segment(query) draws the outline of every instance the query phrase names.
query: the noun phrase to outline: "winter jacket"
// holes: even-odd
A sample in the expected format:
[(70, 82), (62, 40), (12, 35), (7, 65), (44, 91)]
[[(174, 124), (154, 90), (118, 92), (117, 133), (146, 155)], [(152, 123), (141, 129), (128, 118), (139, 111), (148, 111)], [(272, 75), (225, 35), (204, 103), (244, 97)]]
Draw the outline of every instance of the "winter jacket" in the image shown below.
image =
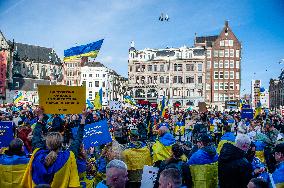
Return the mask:
[(278, 164), (275, 171), (274, 171), (272, 175), (274, 183), (276, 187), (277, 188), (283, 188), (284, 186), (284, 162), (283, 162), (279, 164)]
[(220, 153), (220, 155), (218, 161), (218, 170), (219, 184), (220, 188), (241, 188), (246, 187), (249, 182), (252, 178), (252, 171), (253, 173), (252, 165), (245, 157), (245, 152), (232, 144), (228, 143), (225, 143)]
[(218, 154), (217, 154), (215, 146), (207, 146), (200, 149), (192, 155), (187, 163), (190, 167), (190, 171), (192, 178), (193, 187), (196, 188), (202, 187), (203, 188), (213, 188), (218, 186), (218, 178), (217, 180), (218, 174), (218, 163), (217, 165), (218, 158)]

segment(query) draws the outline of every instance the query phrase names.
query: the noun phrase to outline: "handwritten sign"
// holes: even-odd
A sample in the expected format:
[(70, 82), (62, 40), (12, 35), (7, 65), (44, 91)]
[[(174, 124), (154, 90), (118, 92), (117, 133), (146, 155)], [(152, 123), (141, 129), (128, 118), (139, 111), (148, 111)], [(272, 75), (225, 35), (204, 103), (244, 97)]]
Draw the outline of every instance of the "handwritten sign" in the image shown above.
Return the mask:
[(13, 135), (13, 122), (6, 121), (8, 122), (3, 121), (1, 122), (0, 123), (0, 148), (4, 147), (8, 147), (10, 143), (13, 139), (14, 138)]
[[(90, 124), (86, 125), (85, 124), (84, 131), (83, 139), (84, 147), (87, 149), (93, 146), (97, 146), (111, 142), (112, 140), (108, 127), (106, 119), (101, 121)], [(73, 136), (75, 136), (77, 133), (78, 127), (76, 127), (72, 129)]]
[(141, 183), (141, 188), (153, 188), (157, 177), (159, 168), (151, 166), (149, 166), (145, 165), (143, 169), (143, 171)]
[(42, 106), (47, 114), (78, 114), (82, 112), (82, 109), (84, 109), (86, 104), (85, 105), (86, 97), (86, 90), (84, 86), (74, 86), (44, 85), (40, 85), (39, 87), (38, 85), (39, 99), (39, 105)]

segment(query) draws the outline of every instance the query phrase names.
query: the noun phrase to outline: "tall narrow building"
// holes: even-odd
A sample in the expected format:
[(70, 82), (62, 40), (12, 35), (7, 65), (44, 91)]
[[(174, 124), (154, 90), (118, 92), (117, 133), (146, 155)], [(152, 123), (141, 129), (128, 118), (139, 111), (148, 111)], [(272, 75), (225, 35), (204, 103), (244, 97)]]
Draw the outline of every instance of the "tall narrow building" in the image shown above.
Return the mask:
[(232, 100), (240, 100), (241, 74), (241, 44), (231, 29), (227, 21), (226, 20), (224, 27), (219, 35), (211, 36), (207, 36), (195, 37), (195, 47), (200, 46), (206, 49), (205, 57), (206, 67), (206, 94), (205, 101), (209, 104), (211, 104), (213, 108), (220, 110), (225, 106), (225, 101)]

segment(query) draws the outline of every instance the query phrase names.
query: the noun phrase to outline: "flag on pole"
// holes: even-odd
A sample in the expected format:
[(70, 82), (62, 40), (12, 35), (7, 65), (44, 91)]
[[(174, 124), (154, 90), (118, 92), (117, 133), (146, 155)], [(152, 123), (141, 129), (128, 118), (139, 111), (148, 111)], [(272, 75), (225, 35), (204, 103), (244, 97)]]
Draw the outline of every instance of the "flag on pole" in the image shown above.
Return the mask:
[(88, 98), (87, 100), (87, 107), (91, 109), (95, 108), (94, 107), (94, 106), (90, 100)]
[(18, 93), (14, 98), (14, 104), (16, 104), (24, 98), (23, 94), (21, 93), (23, 92), (18, 92)]
[(161, 106), (161, 110), (160, 114), (163, 118), (165, 115), (165, 108), (166, 110), (165, 106), (166, 108), (165, 104), (166, 106), (165, 102), (166, 103), (165, 99), (166, 100), (164, 95), (162, 101)]
[(64, 50), (64, 62), (66, 62), (75, 59), (83, 57), (89, 57), (96, 58), (97, 55), (102, 45), (104, 39), (101, 39), (101, 40), (84, 45), (78, 46), (73, 47), (66, 50)]
[(97, 93), (95, 97), (94, 102), (95, 109), (102, 109), (102, 88), (101, 88), (98, 93)]

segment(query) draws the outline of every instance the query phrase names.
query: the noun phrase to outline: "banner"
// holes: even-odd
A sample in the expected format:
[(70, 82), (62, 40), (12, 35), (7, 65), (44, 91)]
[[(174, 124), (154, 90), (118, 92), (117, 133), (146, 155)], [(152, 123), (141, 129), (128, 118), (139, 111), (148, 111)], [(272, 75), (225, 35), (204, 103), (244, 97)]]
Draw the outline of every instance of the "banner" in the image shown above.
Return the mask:
[(39, 85), (38, 87), (39, 99), (39, 105), (43, 107), (44, 109), (46, 114), (80, 114), (82, 111), (86, 106), (85, 101), (86, 103), (86, 93), (85, 95), (86, 90), (84, 86), (72, 86), (50, 85)]
[[(84, 129), (83, 142), (85, 148), (88, 149), (92, 146), (97, 146), (111, 142), (112, 142), (112, 140), (108, 127), (106, 119), (101, 121), (97, 122), (91, 124), (85, 125)], [(76, 128), (72, 128), (72, 132), (74, 136), (75, 135), (77, 134), (78, 127), (74, 127)]]
[(72, 47), (72, 48), (65, 50), (64, 51), (64, 61), (66, 62), (75, 59), (83, 57), (89, 57), (96, 58), (97, 55), (100, 49), (104, 39), (101, 39), (101, 40), (84, 45)]
[(110, 110), (122, 110), (122, 103), (119, 101), (110, 101), (110, 106), (109, 104)]
[(14, 139), (13, 134), (13, 122), (6, 121), (8, 122), (3, 121), (1, 122), (0, 123), (0, 148), (4, 147), (8, 147), (11, 141)]
[(241, 119), (245, 119), (245, 118), (249, 119), (253, 119), (254, 115), (253, 113), (253, 109), (242, 109), (241, 114)]
[(7, 65), (7, 54), (5, 50), (4, 50), (0, 52), (0, 96), (5, 96), (6, 91), (5, 87), (6, 83), (6, 79)]

